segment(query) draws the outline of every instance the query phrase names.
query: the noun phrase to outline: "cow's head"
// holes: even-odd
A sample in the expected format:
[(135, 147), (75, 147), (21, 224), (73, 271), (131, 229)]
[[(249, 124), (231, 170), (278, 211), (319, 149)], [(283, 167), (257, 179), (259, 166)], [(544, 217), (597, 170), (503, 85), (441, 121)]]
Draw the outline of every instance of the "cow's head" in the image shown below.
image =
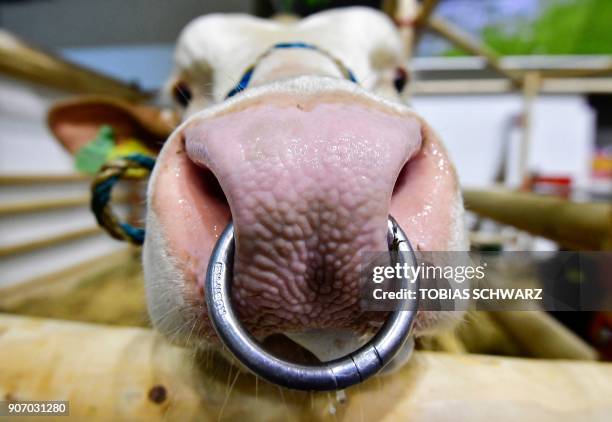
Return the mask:
[[(144, 270), (150, 316), (155, 326), (169, 337), (202, 346), (218, 344), (207, 317), (202, 288), (208, 261), (216, 240), (231, 219), (235, 225), (236, 251), (232, 289), (234, 304), (244, 324), (258, 338), (283, 333), (325, 360), (346, 353), (379, 327), (384, 314), (365, 313), (360, 307), (359, 262), (362, 251), (385, 251), (387, 215), (393, 215), (409, 237), (414, 247), (425, 251), (466, 249), (462, 217), (463, 209), (456, 174), (442, 144), (428, 125), (400, 100), (396, 75), (402, 64), (403, 47), (394, 25), (385, 15), (370, 9), (357, 8), (325, 12), (291, 24), (265, 20), (243, 15), (209, 15), (195, 20), (184, 29), (176, 47), (176, 70), (166, 88), (183, 118), (161, 149), (148, 188)], [(419, 312), (415, 328), (417, 335), (453, 317), (448, 314)], [(271, 48), (280, 43), (290, 43), (290, 48)]]

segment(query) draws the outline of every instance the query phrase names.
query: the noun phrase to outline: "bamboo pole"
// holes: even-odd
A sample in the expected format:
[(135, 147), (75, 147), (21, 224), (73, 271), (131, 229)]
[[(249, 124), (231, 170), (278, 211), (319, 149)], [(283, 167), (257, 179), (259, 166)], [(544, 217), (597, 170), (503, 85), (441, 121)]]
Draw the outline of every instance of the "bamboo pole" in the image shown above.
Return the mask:
[(6, 30), (0, 30), (0, 71), (14, 77), (45, 86), (71, 92), (86, 94), (103, 94), (135, 101), (147, 100), (150, 96), (133, 86), (77, 65), (28, 45)]
[(28, 201), (7, 203), (0, 204), (0, 216), (3, 216), (19, 214), (35, 212), (40, 212), (59, 209), (72, 208), (88, 205), (90, 200), (89, 196), (82, 196), (80, 197), (55, 199)]
[[(4, 216), (20, 214), (35, 213), (63, 209), (89, 206), (91, 199), (90, 195), (69, 198), (50, 199), (18, 202), (11, 202), (3, 204), (0, 204), (0, 216)], [(128, 203), (128, 195), (118, 195), (113, 198), (113, 204), (124, 204)]]
[(17, 244), (0, 247), (0, 257), (6, 257), (12, 255), (27, 253), (37, 250), (89, 237), (103, 233), (103, 230), (97, 226), (93, 226), (74, 230), (40, 239), (37, 239)]
[(485, 58), (489, 66), (501, 75), (507, 78), (517, 86), (521, 86), (522, 82), (521, 77), (508, 70), (501, 66), (498, 54), (474, 37), (444, 19), (437, 17), (431, 17), (428, 22), (431, 29), (458, 47), (471, 54), (481, 56)]
[(16, 400), (67, 400), (70, 404), (70, 420), (240, 420), (297, 421), (326, 420), (346, 421), (361, 420), (455, 420), (490, 421), (493, 413), (498, 421), (532, 420), (545, 421), (570, 420), (586, 416), (593, 420), (607, 421), (612, 411), (612, 365), (601, 363), (533, 360), (424, 352), (416, 352), (409, 363), (396, 373), (372, 379), (339, 395), (324, 393), (305, 393), (281, 389), (231, 367), (215, 353), (199, 353), (169, 345), (150, 330), (134, 328), (122, 328), (0, 315), (0, 397)]
[(608, 249), (612, 247), (608, 242), (612, 231), (612, 206), (608, 203), (578, 203), (559, 198), (523, 192), (516, 192), (504, 190), (474, 190), (468, 189), (463, 192), (466, 209), (504, 224), (508, 224), (524, 231), (556, 241), (565, 246), (583, 250), (595, 250)]
[(91, 177), (89, 176), (78, 173), (71, 174), (0, 174), (0, 186), (11, 185), (25, 185), (48, 184), (91, 182)]

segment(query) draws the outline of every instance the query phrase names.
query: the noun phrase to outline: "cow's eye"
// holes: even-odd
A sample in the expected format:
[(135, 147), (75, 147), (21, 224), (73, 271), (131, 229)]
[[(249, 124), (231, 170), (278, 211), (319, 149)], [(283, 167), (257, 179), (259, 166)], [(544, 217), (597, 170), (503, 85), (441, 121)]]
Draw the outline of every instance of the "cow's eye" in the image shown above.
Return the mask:
[(183, 81), (177, 81), (173, 86), (172, 90), (172, 94), (175, 101), (183, 107), (186, 107), (192, 99), (192, 93), (188, 85)]
[(407, 83), (409, 78), (408, 73), (405, 68), (401, 67), (397, 67), (395, 73), (393, 82), (394, 86), (398, 93), (401, 93), (405, 87)]

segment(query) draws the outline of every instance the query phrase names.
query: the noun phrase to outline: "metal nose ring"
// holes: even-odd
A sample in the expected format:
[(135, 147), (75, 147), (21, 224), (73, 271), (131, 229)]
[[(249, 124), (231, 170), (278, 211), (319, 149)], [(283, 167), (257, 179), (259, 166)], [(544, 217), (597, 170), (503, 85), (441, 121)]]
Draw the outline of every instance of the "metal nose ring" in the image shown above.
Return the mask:
[[(233, 224), (230, 222), (215, 245), (207, 270), (205, 284), (205, 294), (210, 320), (221, 341), (237, 359), (254, 373), (270, 382), (292, 389), (322, 391), (342, 389), (361, 382), (380, 371), (396, 354), (407, 339), (416, 314), (418, 295), (414, 295), (415, 299), (407, 299), (399, 302), (380, 329), (370, 341), (354, 352), (334, 360), (317, 364), (299, 364), (282, 360), (265, 351), (239, 321), (231, 303), (231, 286), (235, 244)], [(392, 265), (417, 265), (414, 252), (405, 234), (394, 219), (389, 215), (387, 237)], [(419, 280), (400, 279), (401, 288), (418, 291)]]

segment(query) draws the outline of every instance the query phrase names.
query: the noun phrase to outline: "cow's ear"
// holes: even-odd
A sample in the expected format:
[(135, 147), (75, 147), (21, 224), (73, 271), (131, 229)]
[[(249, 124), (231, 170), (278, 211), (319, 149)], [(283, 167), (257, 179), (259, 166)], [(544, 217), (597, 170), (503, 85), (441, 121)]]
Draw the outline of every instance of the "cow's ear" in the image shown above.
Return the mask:
[(166, 139), (179, 121), (171, 111), (149, 106), (140, 105), (111, 97), (95, 96), (77, 98), (58, 102), (51, 107), (47, 116), (48, 126), (59, 141), (71, 153), (75, 153), (86, 144), (95, 139), (101, 127), (107, 125), (112, 127), (117, 139), (134, 138), (141, 140), (150, 148), (155, 151), (159, 150)]

